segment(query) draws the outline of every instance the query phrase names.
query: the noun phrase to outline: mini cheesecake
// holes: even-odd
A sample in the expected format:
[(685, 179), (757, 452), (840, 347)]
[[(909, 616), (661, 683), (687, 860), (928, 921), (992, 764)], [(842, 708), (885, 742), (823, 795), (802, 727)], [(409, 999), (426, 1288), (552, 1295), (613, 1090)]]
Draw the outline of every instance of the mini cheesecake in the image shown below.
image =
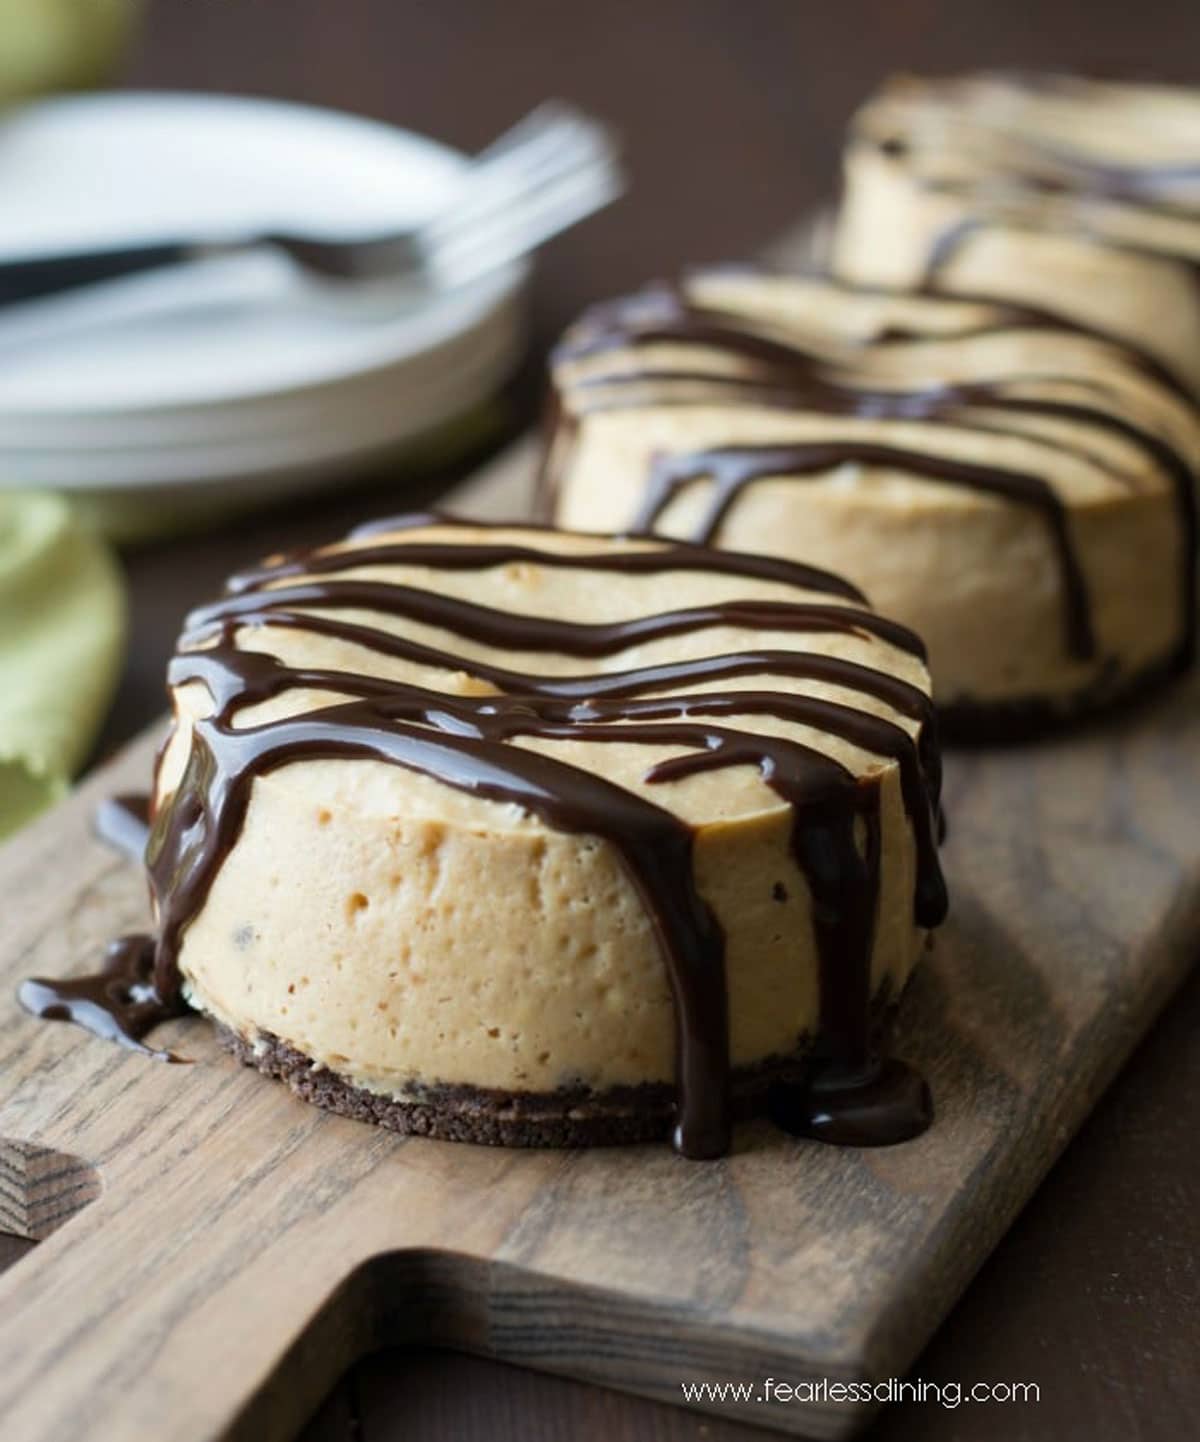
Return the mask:
[(937, 704), (954, 735), (1011, 737), (1108, 704), (1185, 665), (1191, 654), (1194, 613), (1194, 475), (1200, 451), (1196, 409), (1153, 362), (1118, 344), (1019, 306), (860, 288), (820, 279), (730, 270), (701, 273), (585, 313), (557, 350), (554, 367), (556, 410), (543, 478), (543, 513), (566, 527), (652, 533), (821, 564), (853, 580), (881, 610), (919, 631), (928, 645)]
[(273, 558), (190, 616), (169, 672), (175, 726), (159, 762), (147, 860), (158, 928), (154, 982), (165, 1005), (178, 995), (213, 1019), (237, 1054), (315, 1103), (404, 1132), (504, 1144), (603, 1143), (667, 1136), (692, 1157), (724, 1152), (733, 1116), (763, 1105), (802, 1133), (858, 1142), (897, 1140), (923, 1126), (924, 1091), (901, 1066), (879, 1061), (879, 1019), (898, 996), (947, 905), (936, 852), (938, 762), (922, 643), (907, 629), (871, 610), (852, 583), (796, 563), (659, 541), (480, 526), (426, 517), (384, 524), (312, 553)]
[(1051, 310), (1146, 351), (1200, 396), (1200, 91), (1172, 87), (1093, 82), (1069, 77), (982, 74), (952, 79), (893, 78), (854, 118), (844, 164), (843, 203), (834, 228), (832, 262), (836, 274), (860, 282), (998, 296)]

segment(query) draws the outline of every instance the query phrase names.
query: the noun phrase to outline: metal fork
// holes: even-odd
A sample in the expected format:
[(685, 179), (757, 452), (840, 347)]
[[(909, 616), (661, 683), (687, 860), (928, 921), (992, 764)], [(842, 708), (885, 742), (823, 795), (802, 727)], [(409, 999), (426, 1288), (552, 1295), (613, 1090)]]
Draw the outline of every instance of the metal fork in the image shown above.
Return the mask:
[(0, 261), (0, 307), (180, 263), (267, 248), (283, 251), (308, 273), (332, 281), (389, 280), (402, 292), (407, 283), (416, 295), (460, 287), (506, 265), (615, 199), (624, 187), (615, 138), (604, 125), (563, 102), (545, 102), (478, 155), (464, 171), (461, 189), (448, 207), (414, 229), (366, 238), (331, 238), (284, 231), (270, 231), (234, 238), (191, 239)]

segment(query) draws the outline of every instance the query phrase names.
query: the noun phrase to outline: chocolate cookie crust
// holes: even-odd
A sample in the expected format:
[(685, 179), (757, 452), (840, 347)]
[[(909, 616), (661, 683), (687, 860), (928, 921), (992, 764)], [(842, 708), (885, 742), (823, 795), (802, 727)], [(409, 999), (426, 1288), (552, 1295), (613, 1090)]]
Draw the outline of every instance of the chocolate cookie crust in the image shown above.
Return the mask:
[[(215, 1028), (220, 1045), (240, 1062), (282, 1082), (302, 1100), (350, 1119), (372, 1123), (399, 1134), (496, 1146), (565, 1148), (577, 1146), (624, 1145), (665, 1139), (675, 1123), (675, 1091), (670, 1085), (650, 1083), (595, 1092), (581, 1086), (540, 1093), (520, 1093), (458, 1085), (420, 1085), (419, 1100), (402, 1101), (376, 1093), (347, 1081), (273, 1035), (262, 1033), (254, 1043), (219, 1022)], [(803, 1037), (793, 1055), (734, 1070), (731, 1080), (734, 1117), (741, 1121), (764, 1113), (771, 1084), (801, 1080), (808, 1064), (811, 1042)], [(899, 1001), (885, 985), (871, 1006), (872, 1045), (884, 1049)]]
[[(648, 1083), (596, 1093), (582, 1087), (539, 1093), (519, 1093), (457, 1085), (420, 1085), (420, 1100), (401, 1101), (364, 1089), (313, 1063), (311, 1059), (278, 1038), (265, 1034), (254, 1044), (223, 1024), (216, 1027), (220, 1044), (244, 1064), (285, 1083), (300, 1099), (346, 1117), (369, 1122), (400, 1134), (511, 1147), (563, 1147), (631, 1144), (668, 1138), (675, 1120), (674, 1089), (666, 1084)], [(761, 1109), (769, 1084), (803, 1069), (803, 1052), (792, 1057), (733, 1075), (735, 1111), (746, 1117)]]

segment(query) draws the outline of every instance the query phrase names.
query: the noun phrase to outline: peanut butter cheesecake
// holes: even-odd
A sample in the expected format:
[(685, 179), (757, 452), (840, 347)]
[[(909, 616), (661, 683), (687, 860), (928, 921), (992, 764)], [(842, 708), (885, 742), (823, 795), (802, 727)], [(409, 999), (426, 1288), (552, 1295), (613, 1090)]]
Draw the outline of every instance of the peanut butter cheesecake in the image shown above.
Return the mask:
[(1102, 82), (1059, 76), (983, 74), (947, 79), (893, 78), (863, 107), (853, 121), (844, 164), (843, 203), (833, 231), (833, 267), (838, 274), (854, 281), (998, 296), (1045, 308), (1127, 341), (1153, 355), (1200, 396), (1200, 90)]
[(914, 628), (927, 642), (938, 707), (954, 734), (1011, 736), (1107, 704), (1183, 667), (1191, 656), (1195, 605), (1194, 476), (1200, 454), (1200, 421), (1193, 403), (1143, 354), (1039, 312), (1004, 303), (864, 289), (818, 278), (726, 270), (703, 272), (590, 311), (568, 332), (554, 359), (556, 410), (544, 473), (543, 513), (566, 527), (656, 533), (826, 565), (861, 586), (880, 610)]
[[(708, 1158), (728, 1149), (732, 1117), (759, 1105), (800, 1134), (863, 1144), (904, 1139), (928, 1122), (928, 1093), (903, 1064), (878, 1058), (878, 1020), (899, 994), (947, 904), (935, 846), (939, 768), (923, 646), (910, 631), (872, 611), (852, 583), (794, 562), (660, 541), (481, 526), (424, 516), (382, 524), (312, 553), (273, 558), (190, 616), (169, 671), (175, 725), (158, 764), (147, 858), (158, 933), (154, 941), (127, 939), (112, 954), (106, 1016), (131, 1039), (181, 1000), (212, 1017), (238, 1055), (318, 1104), (405, 1132), (506, 1144), (602, 1143), (672, 1135), (685, 1155)], [(92, 1023), (104, 983), (28, 983), (30, 1009)]]

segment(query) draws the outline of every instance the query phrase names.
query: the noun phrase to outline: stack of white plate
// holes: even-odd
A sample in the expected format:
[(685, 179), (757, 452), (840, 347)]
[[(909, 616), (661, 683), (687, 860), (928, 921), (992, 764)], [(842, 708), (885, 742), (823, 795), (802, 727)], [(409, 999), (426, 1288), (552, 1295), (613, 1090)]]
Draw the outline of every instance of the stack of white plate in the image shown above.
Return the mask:
[[(151, 528), (161, 520), (324, 483), (386, 455), (405, 452), (479, 407), (513, 368), (521, 353), (525, 265), (511, 266), (475, 286), (411, 310), (387, 282), (338, 286), (312, 279), (279, 254), (266, 251), (179, 266), (0, 310), (0, 486), (60, 488), (84, 498), (119, 531)], [(464, 157), (421, 137), (366, 120), (273, 101), (161, 94), (116, 94), (38, 102), (0, 121), (0, 257), (172, 239), (223, 239), (276, 228), (340, 237), (376, 234), (416, 224), (449, 202), (461, 180)]]

